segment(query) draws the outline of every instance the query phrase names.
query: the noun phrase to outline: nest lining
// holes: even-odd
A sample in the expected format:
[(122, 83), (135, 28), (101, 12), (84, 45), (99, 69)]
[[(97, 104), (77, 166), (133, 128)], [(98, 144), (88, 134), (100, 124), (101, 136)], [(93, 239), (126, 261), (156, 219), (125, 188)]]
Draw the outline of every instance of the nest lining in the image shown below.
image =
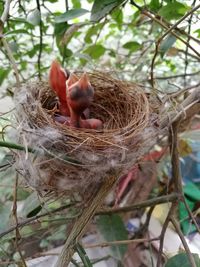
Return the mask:
[[(95, 91), (94, 100), (90, 108), (91, 116), (92, 117), (102, 120), (104, 126), (102, 131), (83, 129), (76, 129), (59, 123), (54, 121), (53, 117), (55, 110), (56, 97), (46, 81), (40, 82), (37, 81), (29, 82), (21, 86), (15, 97), (16, 107), (16, 113), (18, 120), (18, 141), (29, 146), (42, 149), (44, 155), (47, 151), (51, 158), (45, 156), (47, 155), (36, 157), (20, 152), (16, 167), (21, 170), (29, 184), (37, 189), (46, 188), (53, 190), (59, 190), (84, 192), (96, 186), (107, 173), (112, 169), (123, 171), (133, 158), (138, 146), (142, 145), (140, 136), (145, 127), (149, 124), (149, 103), (147, 97), (140, 87), (134, 84), (118, 80), (105, 73), (89, 73), (90, 81)], [(80, 165), (75, 163), (66, 164), (65, 156), (71, 157), (81, 163)]]

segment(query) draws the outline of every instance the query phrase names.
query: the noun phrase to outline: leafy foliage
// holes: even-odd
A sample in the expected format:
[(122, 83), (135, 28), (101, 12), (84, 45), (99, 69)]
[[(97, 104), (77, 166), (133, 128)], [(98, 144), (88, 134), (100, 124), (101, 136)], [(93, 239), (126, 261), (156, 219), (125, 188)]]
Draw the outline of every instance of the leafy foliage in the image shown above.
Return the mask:
[(95, 0), (91, 11), (91, 21), (97, 22), (98, 21), (105, 17), (105, 15), (106, 15), (115, 8), (124, 2), (124, 0), (100, 0), (102, 1)]
[[(99, 217), (97, 221), (97, 225), (100, 232), (106, 241), (113, 241), (126, 240), (128, 237), (127, 232), (125, 228), (124, 224), (120, 216), (116, 215), (109, 215), (111, 216), (105, 215), (103, 215)], [(112, 245), (111, 248), (111, 252), (113, 256), (114, 257), (119, 260), (122, 260), (127, 250), (127, 246), (125, 245), (120, 245), (116, 244), (118, 245)]]
[(173, 2), (166, 3), (168, 4), (164, 6), (159, 10), (159, 15), (160, 15), (164, 18), (168, 20), (177, 19), (178, 19), (184, 15), (190, 8), (186, 5), (177, 1), (173, 1)]
[[(189, 261), (188, 256), (186, 253), (180, 253), (169, 259), (165, 265), (165, 267), (181, 267), (179, 266), (186, 267), (190, 267), (191, 265)], [(192, 256), (193, 256), (197, 267), (200, 267), (200, 259), (198, 254), (192, 254)]]
[(80, 9), (72, 9), (55, 18), (55, 22), (58, 23), (66, 22), (73, 19), (81, 16), (89, 12), (87, 11), (89, 10), (78, 8)]

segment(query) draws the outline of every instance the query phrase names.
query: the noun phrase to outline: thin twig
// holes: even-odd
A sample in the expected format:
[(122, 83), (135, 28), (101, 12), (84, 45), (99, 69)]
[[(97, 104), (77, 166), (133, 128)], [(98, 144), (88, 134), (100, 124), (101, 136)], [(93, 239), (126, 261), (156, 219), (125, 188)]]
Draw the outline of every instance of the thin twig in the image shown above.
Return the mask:
[(157, 265), (155, 266), (160, 267), (162, 266), (162, 257), (163, 249), (164, 239), (167, 228), (170, 221), (171, 216), (173, 213), (176, 207), (177, 206), (175, 202), (174, 202), (170, 208), (170, 209), (163, 225), (162, 228), (160, 236), (160, 241), (158, 255), (157, 261)]
[(126, 245), (134, 243), (138, 243), (151, 242), (159, 240), (159, 236), (158, 238), (151, 238), (153, 239), (145, 238), (138, 239), (124, 240), (118, 240), (105, 242), (93, 244), (84, 244), (84, 248), (86, 248), (105, 247), (116, 245)]
[(159, 38), (163, 40), (170, 32), (174, 29), (183, 21), (189, 16), (192, 14), (192, 16), (194, 12), (200, 8), (200, 4), (198, 5), (189, 11), (180, 19), (167, 30), (167, 31)]
[[(143, 14), (159, 24), (159, 25), (168, 30), (170, 28), (163, 22), (163, 18), (160, 18), (160, 19), (152, 15), (149, 10), (145, 10), (141, 8), (141, 7), (134, 3), (136, 2), (132, 1), (131, 0), (131, 4), (132, 4), (138, 8), (141, 12)], [(177, 34), (173, 31), (170, 33), (173, 35), (183, 43), (187, 46), (200, 58), (200, 53), (196, 50), (182, 38)]]
[(120, 213), (132, 211), (136, 209), (147, 208), (145, 207), (150, 207), (164, 203), (168, 202), (172, 202), (179, 199), (179, 194), (174, 193), (164, 196), (162, 196), (154, 198), (144, 201), (140, 202), (140, 203), (127, 206), (124, 207), (104, 209), (101, 210), (96, 212), (96, 215), (103, 215), (116, 213)]
[(177, 222), (173, 216), (170, 219), (179, 236), (181, 240), (185, 250), (188, 256), (191, 266), (192, 267), (197, 267), (197, 266), (195, 262), (194, 258), (191, 252), (185, 239), (183, 234), (182, 233), (178, 223)]
[(187, 92), (192, 89), (200, 87), (200, 83), (197, 83), (197, 84), (190, 86), (181, 90), (176, 91), (176, 92), (169, 93), (164, 97), (165, 98), (161, 100), (165, 103), (167, 99), (171, 98), (175, 98), (185, 93), (186, 92)]
[(184, 204), (187, 211), (189, 215), (189, 217), (192, 221), (194, 224), (196, 228), (196, 229), (199, 233), (200, 235), (200, 229), (198, 223), (196, 221), (195, 217), (193, 215), (192, 210), (191, 212), (190, 208), (187, 203), (185, 199), (185, 197), (183, 197), (182, 202), (183, 200), (183, 204)]
[[(163, 19), (159, 19), (155, 16), (154, 16), (146, 9), (144, 9), (139, 6), (132, 0), (131, 3), (133, 5), (138, 8), (141, 12), (143, 14), (150, 18), (154, 21), (156, 22), (164, 28), (167, 29), (166, 33), (159, 38), (156, 43), (155, 53), (154, 54), (151, 64), (151, 69), (150, 73), (151, 79), (151, 84), (153, 88), (155, 87), (154, 70), (155, 61), (158, 53), (160, 44), (163, 39), (166, 35), (170, 33), (173, 35), (187, 46), (195, 53), (197, 54), (200, 59), (200, 53), (199, 53), (187, 42), (177, 34), (173, 31), (174, 27), (174, 25), (173, 25), (170, 27), (163, 22)], [(188, 16), (193, 12), (200, 7), (200, 5), (199, 5), (193, 9), (189, 12), (175, 24), (175, 28), (181, 22)]]
[(12, 210), (14, 219), (15, 219), (16, 226), (15, 231), (15, 245), (16, 249), (20, 256), (22, 265), (24, 266), (22, 267), (27, 267), (25, 260), (21, 251), (20, 247), (18, 243), (18, 240), (21, 240), (21, 237), (20, 232), (18, 226), (17, 208), (17, 196), (18, 180), (18, 175), (16, 175), (15, 182), (13, 197), (13, 208)]
[(43, 43), (43, 34), (42, 21), (42, 17), (40, 5), (40, 0), (36, 0), (37, 6), (38, 11), (39, 9), (40, 15), (40, 19), (39, 26), (40, 34), (39, 38), (40, 37), (39, 46), (38, 61), (37, 59), (38, 67), (38, 76), (40, 80), (41, 78), (41, 59), (42, 55)]
[(25, 226), (33, 222), (34, 221), (39, 219), (48, 215), (51, 216), (51, 215), (56, 213), (57, 212), (64, 210), (71, 207), (75, 205), (77, 203), (69, 203), (71, 204), (67, 204), (60, 207), (54, 210), (50, 211), (44, 212), (40, 214), (27, 219), (21, 222), (18, 222), (18, 224), (11, 227), (3, 232), (0, 233), (0, 238), (1, 238), (6, 235), (15, 230), (16, 230), (16, 227), (20, 228)]
[[(132, 205), (123, 207), (121, 208), (103, 209), (96, 212), (95, 215), (102, 215), (109, 214), (126, 212), (130, 212), (136, 209), (145, 208), (145, 207), (154, 206), (158, 204), (169, 202), (171, 202), (176, 199), (178, 200), (179, 199), (179, 195), (174, 193), (166, 196), (155, 198)], [(50, 216), (57, 212), (64, 210), (74, 205), (75, 205), (75, 203), (71, 203), (60, 207), (59, 208), (52, 211), (48, 211), (35, 216), (27, 219), (18, 223), (18, 227), (20, 228), (33, 222), (39, 219), (48, 215), (50, 215)], [(3, 232), (0, 234), (0, 238), (8, 234), (16, 229), (16, 226), (12, 226), (7, 230)]]
[(192, 76), (199, 75), (200, 73), (200, 71), (196, 71), (198, 72), (184, 74), (180, 74), (168, 76), (156, 76), (155, 79), (163, 80), (170, 79), (180, 78), (186, 76)]
[(175, 187), (175, 192), (181, 194), (183, 197), (182, 182), (182, 181), (180, 173), (180, 166), (178, 148), (178, 132), (180, 121), (176, 120), (172, 125), (170, 129), (170, 141), (171, 157), (172, 175), (173, 183)]
[[(165, 37), (170, 33), (173, 34), (172, 30), (176, 28), (183, 20), (195, 12), (200, 6), (200, 5), (198, 5), (187, 13), (179, 20), (173, 25), (169, 28), (167, 30), (156, 42), (156, 46), (153, 58), (151, 64), (151, 73), (150, 71), (151, 78), (151, 82), (153, 89), (154, 87), (154, 71), (155, 61), (159, 51), (159, 48), (160, 44)], [(191, 49), (189, 42), (185, 43), (185, 41), (185, 40), (181, 38), (184, 42), (186, 45), (187, 49), (189, 46)], [(199, 57), (200, 55), (200, 54), (198, 55)]]
[[(192, 20), (194, 13), (192, 12), (189, 19), (188, 20), (189, 27), (188, 28), (188, 35), (187, 42), (189, 43), (191, 38), (190, 37), (191, 28)], [(185, 74), (187, 73), (188, 63), (189, 65), (188, 58), (188, 46), (186, 46), (185, 55), (185, 68), (184, 70)], [(184, 87), (186, 87), (186, 76), (184, 76)], [(196, 3), (196, 0), (194, 0), (192, 4), (192, 7), (194, 7)]]

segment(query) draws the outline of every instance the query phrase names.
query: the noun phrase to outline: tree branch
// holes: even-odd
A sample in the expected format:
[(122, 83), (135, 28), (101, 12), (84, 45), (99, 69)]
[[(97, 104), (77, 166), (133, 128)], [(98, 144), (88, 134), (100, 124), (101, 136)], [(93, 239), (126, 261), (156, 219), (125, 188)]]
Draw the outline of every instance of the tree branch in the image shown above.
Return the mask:
[(174, 29), (183, 21), (189, 16), (194, 13), (194, 12), (200, 8), (200, 4), (198, 5), (185, 14), (183, 17), (170, 27), (159, 39), (163, 40), (170, 32)]
[(97, 192), (94, 192), (94, 193), (87, 202), (86, 204), (85, 202), (86, 207), (83, 211), (79, 219), (78, 219), (74, 222), (71, 230), (62, 250), (62, 251), (55, 266), (56, 267), (64, 267), (68, 266), (75, 251), (75, 245), (79, 240), (82, 236), (86, 228), (96, 211), (99, 207), (106, 196), (110, 191), (114, 185), (116, 181), (116, 173), (112, 176), (108, 175), (110, 176), (105, 177), (105, 178)]
[(182, 121), (182, 120), (190, 118), (196, 114), (198, 114), (200, 111), (200, 88), (198, 88), (190, 94), (181, 104), (176, 107), (176, 111), (175, 112), (173, 111), (167, 113), (160, 121), (160, 129), (169, 128), (174, 122), (179, 120)]
[(180, 196), (176, 193), (174, 193), (164, 196), (162, 196), (143, 201), (137, 204), (133, 204), (128, 206), (116, 208), (111, 208), (103, 209), (99, 211), (96, 212), (95, 215), (106, 215), (116, 213), (121, 213), (128, 212), (132, 211), (136, 209), (140, 209), (157, 205), (168, 202), (173, 202), (174, 200), (178, 200)]
[(123, 245), (135, 243), (138, 243), (151, 242), (159, 240), (159, 238), (154, 238), (150, 239), (146, 238), (143, 238), (139, 239), (123, 240), (118, 240), (105, 242), (93, 244), (84, 244), (84, 248), (89, 248), (102, 247), (100, 248), (116, 245)]
[(191, 265), (191, 267), (197, 267), (196, 263), (195, 262), (194, 258), (191, 252), (185, 239), (183, 234), (182, 233), (180, 228), (177, 222), (173, 216), (170, 219), (175, 229), (178, 234), (180, 239), (181, 239), (182, 243), (187, 254)]

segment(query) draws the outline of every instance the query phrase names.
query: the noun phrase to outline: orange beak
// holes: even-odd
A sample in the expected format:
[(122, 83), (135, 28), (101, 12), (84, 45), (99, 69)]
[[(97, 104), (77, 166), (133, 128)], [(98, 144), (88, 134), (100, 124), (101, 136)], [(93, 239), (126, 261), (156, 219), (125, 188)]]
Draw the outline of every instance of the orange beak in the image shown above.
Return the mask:
[(85, 72), (81, 77), (78, 82), (79, 87), (82, 89), (89, 89), (87, 88), (91, 87), (91, 85), (87, 74)]
[(68, 93), (68, 88), (75, 83), (78, 82), (79, 78), (73, 73), (71, 73), (68, 80), (66, 82), (66, 87)]

